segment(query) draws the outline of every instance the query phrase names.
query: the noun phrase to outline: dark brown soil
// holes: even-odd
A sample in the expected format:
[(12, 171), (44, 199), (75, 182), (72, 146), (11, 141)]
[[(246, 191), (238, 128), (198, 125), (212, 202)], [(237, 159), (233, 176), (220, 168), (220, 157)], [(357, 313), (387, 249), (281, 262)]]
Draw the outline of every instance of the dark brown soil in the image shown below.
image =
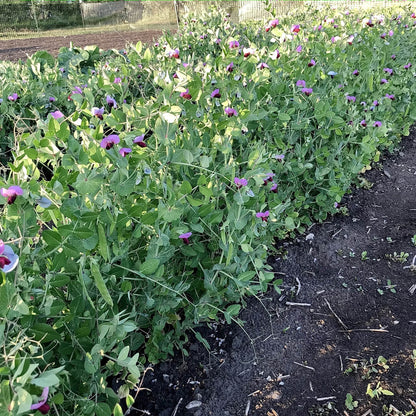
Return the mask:
[(70, 47), (71, 41), (75, 47), (84, 47), (90, 45), (94, 45), (104, 50), (113, 49), (122, 49), (129, 43), (135, 44), (139, 41), (146, 43), (151, 43), (163, 34), (161, 30), (148, 30), (146, 31), (116, 31), (78, 35), (72, 35), (56, 37), (46, 37), (25, 39), (5, 40), (0, 40), (0, 60), (17, 61), (20, 59), (25, 59), (40, 50), (45, 50), (55, 56), (57, 55), (61, 47)]
[[(191, 342), (188, 347), (189, 356), (185, 357), (178, 353), (176, 357), (146, 373), (143, 386), (149, 389), (140, 391), (131, 415), (178, 416), (222, 416), (401, 415), (416, 409), (416, 334), (416, 284), (416, 272), (410, 268), (416, 249), (411, 240), (416, 233), (416, 133), (404, 139), (401, 150), (366, 174), (363, 184), (372, 188), (355, 190), (342, 202), (349, 212), (348, 216), (337, 216), (320, 225), (315, 225), (303, 236), (279, 248), (287, 253), (284, 257), (275, 255), (269, 259), (278, 278), (282, 278), (281, 294), (271, 291), (260, 298), (250, 298), (240, 318), (246, 322), (243, 329), (236, 325), (213, 324), (198, 329), (211, 345), (209, 353), (201, 343)], [(111, 33), (83, 36), (0, 41), (0, 60), (24, 59), (38, 50), (47, 50), (53, 54), (73, 42), (75, 46), (96, 45), (104, 49), (124, 47), (127, 42), (152, 42), (160, 31)], [(378, 385), (394, 395), (387, 395), (379, 390), (379, 398), (370, 399), (366, 388), (376, 389)], [(345, 403), (348, 393), (356, 402), (348, 407)], [(404, 263), (399, 262), (401, 252), (409, 254)]]
[[(278, 278), (283, 278), (282, 293), (270, 292), (258, 299), (250, 299), (240, 318), (245, 321), (244, 330), (236, 325), (215, 325), (200, 330), (212, 346), (209, 354), (200, 343), (191, 343), (188, 348), (189, 357), (184, 358), (179, 354), (170, 362), (162, 364), (145, 375), (145, 386), (151, 390), (139, 392), (135, 415), (256, 416), (361, 415), (404, 415), (406, 411), (416, 410), (416, 368), (412, 355), (416, 345), (416, 297), (413, 293), (416, 273), (410, 268), (416, 249), (411, 240), (416, 231), (416, 133), (404, 139), (401, 150), (366, 174), (363, 183), (372, 189), (356, 189), (342, 202), (349, 212), (348, 216), (337, 216), (320, 225), (315, 225), (295, 242), (287, 243), (281, 247), (286, 253), (285, 257), (275, 256), (270, 259)], [(366, 393), (368, 385), (373, 391), (379, 382), (381, 388), (392, 392), (392, 396), (379, 393), (380, 397), (371, 399)], [(350, 411), (344, 403), (349, 392), (358, 406)], [(410, 254), (404, 264), (399, 261), (401, 252)]]

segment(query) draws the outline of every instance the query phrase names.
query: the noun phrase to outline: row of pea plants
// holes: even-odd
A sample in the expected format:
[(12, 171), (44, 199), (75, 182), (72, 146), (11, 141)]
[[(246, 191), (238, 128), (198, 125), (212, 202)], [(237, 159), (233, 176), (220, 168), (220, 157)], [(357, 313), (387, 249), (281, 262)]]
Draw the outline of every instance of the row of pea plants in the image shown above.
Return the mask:
[[(195, 327), (201, 322), (223, 318), (240, 323), (238, 315), (245, 298), (279, 285), (266, 261), (276, 239), (283, 239), (342, 209), (342, 198), (363, 168), (377, 160), (382, 150), (392, 150), (416, 118), (414, 58), (416, 51), (415, 13), (408, 8), (373, 11), (307, 8), (280, 19), (236, 25), (218, 11), (184, 22), (178, 34), (166, 34), (155, 44), (146, 48), (140, 43), (120, 51), (101, 51), (96, 48), (62, 48), (57, 59), (42, 51), (18, 64), (0, 62), (0, 140), (2, 163), (0, 181), (0, 265), (2, 281), (0, 287), (0, 406), (12, 415), (39, 413), (98, 415), (123, 415), (120, 398), (128, 408), (133, 405), (146, 364), (166, 359), (178, 347), (185, 352), (189, 334), (206, 343)], [(122, 381), (119, 389), (110, 388), (115, 379)]]

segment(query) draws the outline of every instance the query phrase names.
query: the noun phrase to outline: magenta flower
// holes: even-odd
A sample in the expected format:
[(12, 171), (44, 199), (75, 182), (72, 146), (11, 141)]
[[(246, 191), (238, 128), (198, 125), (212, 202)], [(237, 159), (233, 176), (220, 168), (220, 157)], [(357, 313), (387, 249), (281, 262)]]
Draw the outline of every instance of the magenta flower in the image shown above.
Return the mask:
[(130, 148), (121, 148), (119, 151), (120, 155), (123, 157), (124, 157), (128, 154), (132, 152), (132, 149)]
[(258, 64), (257, 67), (257, 68), (261, 70), (267, 68), (269, 68), (269, 65), (266, 63), (262, 62)]
[(296, 24), (298, 25), (293, 25), (291, 29), (291, 31), (295, 33), (299, 33), (300, 29), (300, 25)]
[(147, 145), (144, 141), (145, 135), (143, 134), (144, 135), (137, 136), (133, 141), (134, 144), (138, 144), (139, 146), (143, 148), (147, 147)]
[(61, 118), (66, 117), (64, 115), (61, 111), (57, 110), (54, 112), (50, 113), (50, 114), (53, 118), (57, 120)]
[(33, 410), (37, 410), (41, 413), (43, 414), (47, 414), (50, 410), (50, 406), (46, 403), (48, 398), (49, 391), (49, 387), (45, 387), (43, 390), (42, 394), (38, 403), (31, 405), (30, 409)]
[(229, 42), (229, 48), (232, 49), (239, 48), (239, 46), (240, 46), (238, 41), (237, 40), (233, 40)]
[(108, 95), (106, 97), (106, 101), (109, 106), (110, 107), (116, 109), (117, 109), (117, 104), (115, 100), (115, 99)]
[(100, 108), (96, 107), (93, 107), (91, 111), (92, 111), (92, 115), (95, 116), (101, 120), (103, 120), (104, 108), (105, 107)]
[(390, 30), (388, 33), (391, 38), (394, 34), (393, 30)]
[(221, 43), (221, 39), (219, 38), (218, 37), (215, 41), (216, 44), (220, 44)]
[(392, 56), (391, 54), (391, 59), (394, 60), (396, 59), (396, 55), (394, 53)]
[(192, 97), (189, 92), (189, 89), (186, 89), (186, 91), (180, 93), (180, 95), (182, 98), (190, 100)]
[(14, 102), (18, 100), (19, 98), (18, 94), (16, 93), (14, 93), (10, 95), (9, 94), (8, 99), (13, 102)]
[(179, 57), (179, 49), (175, 49), (168, 52), (168, 57), (171, 58), (178, 59)]
[(356, 99), (356, 97), (354, 96), (348, 96), (347, 94), (346, 98), (348, 102), (352, 102), (355, 103)]
[(76, 86), (74, 90), (72, 91), (72, 95), (78, 94), (82, 94), (82, 92), (83, 92), (81, 87), (77, 86)]
[(119, 77), (116, 77), (114, 80), (114, 84), (120, 84), (122, 81), (123, 80)]
[(221, 96), (221, 95), (219, 91), (219, 89), (215, 89), (211, 94), (211, 98), (220, 98)]
[(303, 80), (298, 80), (296, 84), (296, 86), (301, 87), (306, 87), (306, 82)]
[(309, 63), (307, 65), (308, 67), (312, 67), (316, 65), (316, 61), (313, 59), (311, 59)]
[(367, 124), (366, 120), (362, 120), (360, 123), (360, 124), (362, 127), (366, 127), (367, 125)]
[(279, 20), (278, 19), (274, 19), (270, 21), (268, 25), (272, 28), (274, 28), (279, 24)]
[(359, 75), (359, 71), (358, 70), (354, 70), (352, 73), (353, 75), (358, 76)]
[(110, 135), (102, 139), (100, 146), (104, 149), (108, 150), (112, 148), (114, 145), (119, 143), (120, 141), (119, 136), (117, 135)]
[(383, 70), (384, 72), (389, 74), (390, 75), (394, 74), (393, 73), (393, 69), (389, 68), (384, 68)]
[(237, 186), (237, 189), (239, 189), (244, 186), (247, 186), (248, 182), (245, 178), (240, 178), (236, 177), (234, 178), (234, 182)]
[(56, 101), (56, 98), (52, 96), (49, 97), (49, 102), (51, 102), (51, 103)]
[(278, 192), (278, 185), (275, 183), (274, 182), (270, 189), (271, 192), (276, 193)]
[(383, 79), (380, 80), (380, 84), (384, 84), (388, 83), (388, 80), (383, 78)]
[(192, 235), (192, 232), (186, 232), (188, 233), (184, 233), (180, 235), (179, 236), (178, 238), (183, 240), (184, 244), (189, 245), (190, 243), (189, 239)]
[(238, 114), (236, 110), (230, 107), (226, 107), (224, 110), (224, 111), (227, 115), (228, 117), (237, 116)]
[(266, 174), (266, 177), (262, 180), (264, 181), (264, 185), (267, 185), (267, 183), (272, 181), (274, 176), (275, 176), (275, 174), (271, 172), (271, 173)]
[(392, 94), (388, 94), (388, 93), (384, 96), (387, 98), (393, 100), (395, 99), (395, 96)]
[(377, 107), (378, 105), (379, 107), (379, 102), (376, 100), (373, 101), (373, 106)]
[(373, 127), (381, 127), (382, 125), (383, 124), (379, 121), (375, 121), (373, 124)]
[(269, 211), (265, 211), (264, 213), (262, 212), (257, 212), (256, 215), (257, 218), (261, 218), (263, 222), (267, 222), (268, 221), (269, 213), (270, 215)]
[(229, 72), (233, 72), (234, 66), (233, 62), (231, 62), (226, 68), (227, 71)]
[(298, 45), (296, 49), (296, 50), (299, 54), (302, 50), (302, 46), (300, 45)]
[(310, 96), (312, 94), (313, 90), (312, 88), (302, 88), (302, 90), (301, 90), (305, 95)]
[(23, 195), (23, 191), (22, 188), (16, 185), (13, 185), (8, 188), (1, 188), (0, 191), (1, 196), (7, 198), (7, 202), (9, 205), (14, 203), (14, 200), (15, 202), (17, 196), (19, 196)]
[(179, 78), (178, 77), (177, 73), (175, 72), (172, 77), (175, 79)]
[(407, 63), (409, 64), (404, 65), (404, 69), (406, 69), (406, 70), (410, 68), (411, 66), (412, 68), (412, 64), (411, 63)]

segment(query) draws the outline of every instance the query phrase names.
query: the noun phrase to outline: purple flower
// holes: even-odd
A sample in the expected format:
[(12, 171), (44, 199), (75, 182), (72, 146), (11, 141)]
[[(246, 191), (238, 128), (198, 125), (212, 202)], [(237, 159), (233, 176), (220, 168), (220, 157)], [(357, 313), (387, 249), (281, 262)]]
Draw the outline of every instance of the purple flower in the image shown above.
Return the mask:
[(218, 37), (215, 41), (216, 44), (220, 44), (221, 43), (221, 39), (219, 38)]
[(133, 141), (134, 144), (138, 144), (139, 146), (143, 148), (147, 147), (147, 145), (144, 141), (145, 135), (143, 134), (144, 135), (137, 136)]
[(391, 54), (391, 59), (394, 60), (396, 59), (396, 55), (394, 53), (392, 56)]
[(367, 125), (367, 124), (366, 120), (362, 120), (360, 123), (360, 124), (362, 127), (366, 127)]
[(14, 93), (10, 95), (9, 94), (8, 99), (13, 102), (14, 102), (18, 100), (19, 98), (18, 94), (16, 93)]
[(268, 25), (272, 28), (274, 28), (279, 24), (279, 20), (278, 19), (274, 19), (270, 21)]
[(190, 243), (189, 239), (192, 235), (192, 232), (186, 232), (188, 233), (184, 233), (180, 235), (179, 236), (178, 238), (183, 240), (184, 244), (189, 245)]
[(384, 84), (388, 83), (388, 80), (383, 78), (383, 79), (380, 80), (380, 84)]
[(215, 89), (211, 94), (211, 98), (220, 98), (221, 96), (219, 89)]
[(123, 80), (119, 77), (116, 77), (114, 80), (114, 84), (120, 84), (122, 81)]
[(106, 97), (106, 101), (110, 108), (111, 107), (115, 109), (117, 109), (117, 104), (115, 100), (115, 99), (108, 95)]
[(14, 253), (13, 249), (9, 246), (4, 244), (4, 243), (1, 239), (0, 242), (0, 269), (5, 273), (11, 272), (11, 271), (15, 269), (19, 261), (19, 256)]
[(263, 62), (259, 64), (258, 63), (257, 68), (263, 70), (261, 69), (269, 68), (268, 64)]
[(388, 94), (388, 93), (384, 96), (387, 98), (393, 100), (395, 99), (395, 96), (392, 94)]
[(296, 49), (296, 50), (299, 54), (302, 50), (302, 46), (300, 45), (298, 45)]
[(348, 96), (347, 94), (346, 98), (348, 102), (352, 102), (355, 103), (356, 99), (356, 97), (354, 96)]
[(231, 62), (226, 68), (227, 71), (229, 72), (233, 72), (234, 66), (233, 62)]
[(379, 102), (376, 100), (373, 101), (373, 106), (377, 107), (378, 105), (379, 107)]
[(411, 63), (407, 63), (409, 64), (404, 65), (404, 69), (406, 69), (406, 70), (410, 68), (411, 66), (412, 68), (412, 64)]
[(394, 74), (393, 73), (393, 69), (389, 68), (384, 68), (383, 70), (384, 72), (389, 74), (390, 75)]
[(257, 218), (261, 218), (262, 220), (262, 221), (266, 222), (268, 221), (269, 213), (270, 215), (269, 211), (265, 211), (264, 213), (262, 212), (257, 212), (256, 215)]
[(301, 90), (305, 95), (310, 96), (312, 94), (313, 90), (312, 88), (302, 88), (302, 90)]
[(292, 32), (294, 33), (298, 33), (300, 30), (300, 25), (296, 24), (297, 25), (293, 25), (291, 29)]
[(313, 59), (311, 59), (309, 63), (307, 65), (308, 67), (312, 67), (316, 65), (316, 61)]
[(30, 409), (33, 410), (37, 410), (41, 413), (43, 414), (47, 414), (50, 409), (50, 406), (46, 403), (48, 398), (49, 391), (49, 387), (45, 387), (43, 390), (42, 394), (38, 403), (31, 405)]
[(227, 115), (228, 117), (237, 116), (238, 114), (236, 110), (230, 107), (226, 107), (224, 110), (224, 111)]
[(306, 82), (303, 80), (298, 80), (296, 84), (296, 86), (301, 87), (306, 87)]
[(7, 202), (9, 205), (14, 203), (14, 200), (15, 202), (17, 196), (19, 196), (23, 195), (23, 189), (16, 185), (13, 185), (8, 188), (2, 188), (0, 189), (0, 193), (2, 196), (7, 198)]
[(390, 37), (392, 37), (394, 33), (393, 30), (390, 30), (388, 33)]
[(124, 157), (128, 154), (132, 152), (132, 149), (130, 148), (121, 148), (119, 151), (120, 155), (123, 157)]
[(104, 149), (108, 150), (112, 148), (114, 145), (119, 143), (120, 141), (119, 136), (117, 135), (110, 135), (102, 139), (100, 146)]
[(173, 58), (178, 59), (179, 57), (179, 50), (177, 49), (173, 49), (175, 50), (172, 50), (168, 52), (168, 56), (169, 58)]
[(359, 71), (358, 70), (354, 70), (352, 73), (353, 75), (358, 76), (359, 75)]
[(267, 185), (267, 183), (272, 181), (274, 176), (276, 175), (272, 172), (267, 174), (266, 173), (266, 177), (262, 180), (264, 181), (264, 185)]
[(341, 205), (337, 202), (334, 202), (334, 208), (338, 209), (340, 206)]
[(72, 95), (78, 94), (82, 94), (82, 88), (77, 86), (76, 86), (74, 90), (72, 91)]
[(275, 155), (273, 156), (276, 160), (283, 161), (285, 156), (284, 154), (279, 154), (281, 155)]
[(381, 39), (385, 39), (387, 35), (386, 33), (382, 33), (380, 36)]
[(367, 105), (366, 102), (362, 101), (361, 103), (360, 101), (360, 105), (364, 106), (365, 107)]
[(51, 103), (56, 101), (56, 98), (52, 96), (49, 97), (49, 102), (51, 102)]
[(373, 127), (381, 127), (382, 125), (383, 124), (379, 121), (375, 121), (373, 124)]
[(276, 183), (273, 183), (273, 184), (270, 189), (271, 192), (276, 193), (277, 193), (278, 189), (278, 187)]
[(190, 100), (192, 97), (189, 92), (189, 89), (186, 89), (186, 91), (180, 93), (180, 96), (183, 98)]
[(50, 114), (53, 118), (57, 120), (61, 118), (66, 117), (64, 115), (61, 111), (57, 110), (54, 112), (50, 113)]
[(240, 178), (236, 177), (234, 178), (234, 182), (237, 186), (237, 189), (239, 189), (244, 186), (247, 186), (248, 182), (245, 178)]
[(96, 107), (93, 107), (92, 110), (92, 115), (95, 116), (101, 120), (103, 120), (104, 108), (104, 107), (100, 108)]
[(233, 40), (229, 42), (229, 48), (232, 49), (239, 48), (239, 46), (240, 46), (238, 41), (237, 40)]

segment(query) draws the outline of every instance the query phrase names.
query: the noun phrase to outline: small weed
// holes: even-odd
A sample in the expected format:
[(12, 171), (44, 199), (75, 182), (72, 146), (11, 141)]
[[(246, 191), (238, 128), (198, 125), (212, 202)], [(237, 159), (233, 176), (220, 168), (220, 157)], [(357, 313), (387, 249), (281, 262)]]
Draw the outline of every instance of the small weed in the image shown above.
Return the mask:
[(390, 237), (386, 237), (386, 241), (389, 243), (393, 243), (394, 242), (392, 238)]
[(371, 379), (372, 375), (380, 373), (389, 369), (389, 367), (387, 363), (387, 359), (382, 356), (379, 356), (376, 362), (374, 358), (370, 358), (370, 361), (364, 360), (360, 361), (356, 360), (344, 371), (344, 374), (361, 373), (361, 377), (364, 381), (364, 379)]
[(363, 251), (361, 254), (361, 260), (364, 261), (369, 259), (367, 255), (368, 254), (367, 251)]
[(377, 290), (380, 295), (382, 295), (386, 292), (384, 291), (387, 290), (388, 290), (392, 293), (395, 294), (397, 293), (396, 289), (395, 289), (397, 285), (394, 285), (392, 284), (390, 279), (388, 279), (387, 282), (386, 286), (384, 286), (385, 290), (381, 289), (380, 288), (378, 289)]
[(413, 362), (414, 366), (414, 369), (416, 369), (416, 350), (415, 348), (412, 352), (411, 358)]
[(416, 245), (416, 234), (414, 235), (413, 236), (411, 240), (412, 243), (415, 247)]
[(366, 393), (370, 398), (371, 399), (375, 398), (378, 399), (383, 395), (388, 396), (392, 396), (395, 394), (389, 390), (385, 389), (380, 386), (380, 382), (379, 381), (374, 389), (371, 387), (371, 383), (368, 384)]
[(352, 258), (356, 257), (355, 256), (355, 252), (351, 250), (349, 253), (349, 256)]
[(392, 405), (386, 406), (388, 405), (383, 405), (382, 411), (383, 416), (407, 416), (414, 415), (414, 409), (413, 409), (409, 411), (402, 411), (396, 408)]
[(350, 393), (347, 393), (345, 402), (345, 406), (346, 406), (348, 410), (354, 410), (358, 405), (358, 401), (355, 400), (354, 402), (353, 397)]
[(404, 263), (406, 262), (409, 256), (409, 253), (401, 252), (399, 253), (395, 252), (392, 254), (386, 254), (385, 257), (393, 262)]

